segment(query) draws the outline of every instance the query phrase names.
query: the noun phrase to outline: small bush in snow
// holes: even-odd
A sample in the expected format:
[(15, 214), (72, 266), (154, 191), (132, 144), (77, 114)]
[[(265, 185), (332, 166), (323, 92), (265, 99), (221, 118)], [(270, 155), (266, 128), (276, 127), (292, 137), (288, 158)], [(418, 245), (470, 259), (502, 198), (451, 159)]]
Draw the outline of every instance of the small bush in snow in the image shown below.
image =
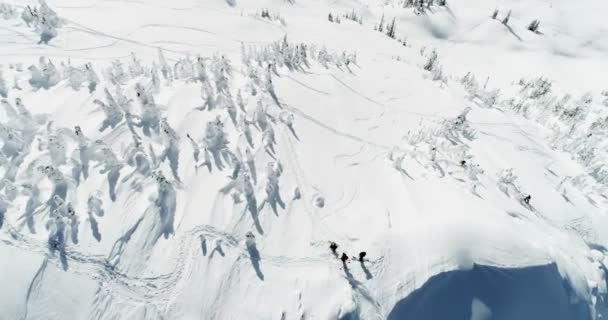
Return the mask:
[(284, 18), (278, 13), (275, 13), (271, 12), (267, 9), (262, 9), (260, 13), (256, 13), (255, 16), (256, 17), (268, 20), (272, 22), (278, 21), (281, 25), (286, 26), (286, 22)]
[(434, 49), (428, 57), (423, 67), (425, 71), (432, 71), (435, 67), (437, 63), (438, 56), (435, 50)]
[(491, 90), (487, 89), (487, 79), (486, 81), (486, 85), (480, 87), (476, 80), (474, 76), (469, 72), (461, 79), (461, 83), (466, 91), (469, 93), (471, 99), (477, 98), (483, 102), (485, 106), (490, 107), (494, 106), (497, 102), (500, 94), (500, 90), (498, 89)]
[(498, 9), (495, 9), (491, 17), (493, 18), (491, 19), (497, 19), (498, 13), (499, 13)]
[(540, 24), (540, 20), (536, 19), (535, 18), (528, 26), (528, 30), (529, 30), (535, 33), (538, 33), (538, 29)]

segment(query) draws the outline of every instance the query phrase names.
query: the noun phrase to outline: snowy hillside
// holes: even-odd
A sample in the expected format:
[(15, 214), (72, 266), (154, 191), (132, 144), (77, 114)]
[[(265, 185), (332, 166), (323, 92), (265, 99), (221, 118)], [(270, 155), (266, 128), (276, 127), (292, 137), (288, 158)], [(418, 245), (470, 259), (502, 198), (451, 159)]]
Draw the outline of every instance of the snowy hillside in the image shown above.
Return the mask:
[(608, 220), (608, 25), (604, 18), (608, 4), (593, 0), (432, 0), (173, 0), (49, 0), (45, 1), (0, 0), (0, 319), (602, 319), (607, 312)]

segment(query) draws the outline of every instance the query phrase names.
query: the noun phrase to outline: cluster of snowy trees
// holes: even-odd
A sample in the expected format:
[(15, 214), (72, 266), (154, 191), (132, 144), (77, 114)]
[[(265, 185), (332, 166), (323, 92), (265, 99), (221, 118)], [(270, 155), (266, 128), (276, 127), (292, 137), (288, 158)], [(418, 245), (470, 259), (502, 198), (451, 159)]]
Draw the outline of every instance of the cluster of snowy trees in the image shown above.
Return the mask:
[(258, 13), (254, 13), (254, 17), (268, 20), (272, 22), (279, 22), (281, 25), (286, 26), (286, 20), (278, 13), (269, 11), (269, 9), (261, 9), (262, 10)]
[(396, 35), (396, 21), (394, 17), (391, 22), (385, 24), (385, 18), (384, 14), (383, 14), (380, 21), (378, 25), (374, 27), (374, 31), (375, 30), (379, 32), (384, 33), (389, 37), (393, 39), (395, 39)]
[(443, 73), (443, 70), (438, 60), (438, 52), (434, 49), (429, 52), (426, 49), (426, 47), (422, 47), (420, 51), (421, 56), (425, 57), (425, 61), (423, 64), (423, 69), (429, 72), (433, 81), (440, 81), (445, 83), (447, 80)]
[(447, 4), (447, 0), (404, 0), (403, 5), (404, 8), (414, 8), (418, 14), (423, 13), (424, 13), (433, 6), (446, 6)]
[(45, 0), (39, 0), (39, 6), (25, 6), (21, 15), (22, 20), (28, 25), (26, 26), (33, 28), (40, 36), (39, 44), (46, 44), (58, 35), (58, 29), (62, 26), (63, 22), (52, 8), (49, 7)]
[(391, 151), (389, 157), (395, 169), (407, 177), (411, 178), (408, 172), (408, 167), (419, 165), (426, 169), (437, 173), (440, 178), (449, 176), (465, 184), (472, 193), (477, 194), (477, 189), (480, 184), (480, 178), (485, 172), (474, 160), (473, 156), (470, 152), (469, 142), (475, 138), (475, 132), (470, 126), (467, 118), (470, 108), (465, 108), (456, 118), (444, 120), (438, 124), (420, 128), (414, 131), (410, 131), (402, 138), (407, 144)]
[(17, 7), (13, 5), (6, 3), (2, 2), (1, 4), (0, 2), (0, 17), (5, 20), (13, 19), (18, 17), (19, 16)]
[(531, 79), (522, 79), (515, 84), (517, 93), (501, 99), (500, 90), (487, 88), (487, 79), (483, 86), (479, 85), (474, 76), (469, 73), (461, 81), (464, 88), (469, 94), (470, 99), (480, 101), (482, 105), (509, 110), (526, 118), (537, 122), (551, 131), (550, 141), (553, 148), (568, 153), (576, 160), (585, 167), (587, 172), (576, 177), (572, 177), (569, 182), (584, 191), (591, 191), (608, 197), (608, 116), (606, 94), (595, 95), (591, 93), (586, 93), (578, 97), (574, 97), (569, 94), (556, 94), (553, 85), (549, 79), (542, 77)]
[(461, 83), (466, 91), (469, 95), (469, 99), (474, 100), (480, 101), (483, 106), (489, 107), (493, 107), (498, 101), (500, 94), (500, 89), (488, 89), (488, 83), (489, 79), (487, 77), (482, 87), (480, 86), (476, 79), (474, 75), (469, 72), (461, 79)]
[[(540, 20), (538, 19), (533, 19), (527, 26), (528, 30), (535, 33), (540, 34), (539, 28), (540, 26)], [(512, 12), (510, 9), (501, 21), (501, 23), (507, 26), (508, 26), (509, 23), (511, 18)], [(491, 16), (492, 19), (498, 19), (499, 11), (497, 7), (493, 12)]]
[[(34, 213), (49, 210), (45, 226), (49, 233), (49, 244), (51, 249), (63, 252), (68, 239), (77, 244), (79, 219), (76, 191), (81, 182), (95, 174), (92, 168), (98, 168), (97, 174), (102, 175), (107, 181), (107, 195), (111, 201), (118, 201), (117, 189), (123, 184), (141, 188), (141, 181), (149, 178), (162, 162), (167, 161), (177, 180), (177, 136), (160, 114), (160, 108), (155, 103), (151, 92), (155, 84), (160, 85), (158, 75), (154, 76), (154, 68), (144, 68), (134, 54), (125, 72), (121, 63), (115, 62), (106, 71), (107, 87), (102, 91), (106, 99), (95, 99), (90, 107), (98, 106), (106, 116), (97, 131), (113, 130), (124, 123), (133, 138), (131, 144), (119, 152), (101, 140), (94, 140), (87, 137), (80, 126), (70, 129), (61, 127), (57, 128), (45, 117), (33, 116), (18, 96), (13, 104), (8, 100), (2, 100), (3, 111), (8, 115), (8, 122), (0, 122), (0, 140), (3, 144), (0, 159), (2, 163), (4, 185), (18, 185), (21, 193), (28, 197), (24, 216), (30, 231), (35, 232)], [(56, 65), (42, 56), (37, 64), (29, 67), (30, 78), (29, 85), (34, 89), (48, 89), (63, 82), (74, 90), (80, 90), (84, 83), (88, 82), (89, 93), (94, 93), (100, 80), (91, 64), (76, 67), (69, 61)], [(103, 197), (96, 193), (87, 200), (88, 214), (93, 236), (99, 240), (101, 235), (95, 218), (103, 215)], [(159, 197), (154, 204), (167, 216), (171, 216), (173, 189), (163, 185), (159, 187)], [(136, 93), (139, 109), (134, 108), (132, 100), (125, 93), (128, 80), (134, 80)], [(52, 187), (51, 197), (43, 200), (39, 187), (41, 181), (48, 181)], [(120, 180), (122, 172), (129, 167), (133, 167), (132, 173)], [(154, 150), (160, 146), (161, 153), (157, 158)], [(9, 96), (17, 96), (18, 92), (11, 92)], [(147, 141), (148, 149), (143, 148)]]
[(362, 16), (357, 14), (354, 10), (354, 9), (350, 12), (342, 15), (329, 13), (328, 16), (328, 21), (333, 22), (340, 24), (342, 18), (356, 22), (360, 24), (361, 25), (363, 24), (363, 20)]
[(37, 65), (31, 65), (28, 69), (30, 75), (29, 84), (35, 89), (48, 89), (56, 85), (63, 80), (67, 80), (68, 85), (75, 90), (80, 90), (84, 83), (87, 82), (89, 91), (91, 94), (96, 89), (99, 79), (90, 62), (82, 66), (74, 66), (69, 59), (67, 63), (61, 62), (60, 66), (56, 66), (51, 60), (41, 56)]
[[(471, 127), (467, 117), (472, 108), (466, 107), (455, 119), (446, 119), (435, 125), (423, 127), (417, 130), (408, 132), (403, 139), (407, 145), (396, 148), (389, 153), (389, 160), (393, 162), (393, 167), (403, 175), (412, 179), (407, 170), (410, 167), (418, 165), (437, 174), (439, 178), (450, 177), (464, 184), (472, 194), (479, 196), (479, 188), (482, 184), (482, 178), (487, 172), (478, 164), (470, 151), (469, 143), (475, 139), (475, 130)], [(523, 190), (511, 168), (507, 168), (500, 172), (495, 179), (486, 176), (486, 180), (494, 180), (498, 188), (508, 196), (527, 208), (533, 210), (530, 202), (531, 196)]]
[(39, 34), (40, 39), (38, 44), (47, 44), (58, 35), (58, 30), (64, 23), (53, 9), (47, 4), (45, 0), (38, 0), (39, 4), (38, 6), (33, 6), (27, 5), (22, 11), (20, 15), (17, 7), (6, 3), (0, 3), (0, 17), (6, 20), (22, 18), (20, 19), (30, 28)]
[[(329, 52), (326, 47), (320, 47), (303, 43), (295, 44), (289, 42), (286, 36), (282, 40), (274, 42), (269, 45), (260, 47), (252, 46), (247, 48), (243, 45), (241, 49), (242, 60), (249, 72), (254, 72), (253, 74), (249, 73), (249, 78), (253, 79), (258, 83), (263, 80), (265, 88), (272, 88), (272, 83), (271, 74), (278, 74), (278, 68), (285, 67), (291, 70), (303, 70), (308, 68), (314, 60), (326, 68), (349, 66), (357, 63), (357, 56), (355, 52), (351, 53), (344, 52), (337, 54)], [(257, 70), (261, 68), (266, 70)]]
[[(3, 92), (2, 108), (9, 118), (0, 120), (0, 163), (3, 169), (0, 186), (0, 228), (4, 223), (8, 210), (24, 210), (23, 215), (30, 231), (35, 233), (37, 212), (46, 212), (44, 225), (47, 231), (50, 248), (64, 255), (67, 243), (77, 243), (81, 220), (89, 221), (92, 236), (99, 241), (102, 233), (97, 222), (104, 214), (104, 202), (120, 201), (120, 189), (140, 191), (152, 184), (157, 188), (150, 205), (158, 214), (158, 237), (172, 235), (178, 190), (181, 184), (180, 174), (183, 141), (191, 146), (195, 170), (204, 166), (209, 174), (230, 170), (229, 183), (219, 191), (231, 196), (236, 205), (245, 202), (244, 209), (250, 211), (255, 221), (258, 212), (268, 205), (273, 210), (286, 207), (279, 186), (284, 167), (276, 159), (277, 134), (284, 131), (297, 138), (293, 115), (280, 104), (272, 80), (284, 68), (301, 71), (314, 63), (327, 67), (341, 67), (356, 63), (356, 54), (331, 54), (327, 49), (305, 44), (294, 44), (285, 39), (264, 46), (243, 48), (241, 72), (237, 72), (229, 59), (219, 53), (209, 57), (182, 57), (171, 65), (159, 49), (157, 62), (147, 66), (134, 54), (126, 61), (117, 60), (101, 70), (101, 79), (91, 63), (75, 66), (68, 60), (57, 64), (41, 56), (37, 64), (29, 67), (29, 86), (34, 89), (47, 89), (61, 85), (76, 91), (86, 87), (94, 98), (88, 107), (104, 115), (97, 127), (85, 128), (75, 124), (74, 128), (57, 127), (45, 116), (31, 114), (17, 91)], [(168, 120), (165, 110), (156, 101), (155, 95), (176, 81), (200, 84), (201, 104), (193, 109), (210, 115), (210, 120), (196, 132), (190, 132), (181, 137)], [(93, 176), (105, 182), (104, 191), (94, 190), (84, 202), (76, 196), (79, 186)], [(89, 137), (124, 133), (132, 139), (122, 139), (119, 146)], [(274, 159), (266, 163), (266, 174), (261, 178), (256, 159), (263, 153)], [(28, 197), (24, 209), (10, 207), (18, 195)], [(50, 195), (40, 189), (41, 183), (51, 185)], [(27, 74), (13, 68), (16, 77), (23, 78)], [(244, 80), (234, 81), (235, 75), (244, 75)], [(245, 83), (238, 88), (234, 83)]]
[(520, 185), (517, 181), (518, 178), (516, 174), (513, 173), (513, 168), (508, 168), (501, 171), (498, 175), (497, 180), (498, 188), (504, 193), (508, 196), (517, 200), (523, 205), (531, 209), (532, 209), (530, 204), (531, 196), (523, 191), (522, 187)]

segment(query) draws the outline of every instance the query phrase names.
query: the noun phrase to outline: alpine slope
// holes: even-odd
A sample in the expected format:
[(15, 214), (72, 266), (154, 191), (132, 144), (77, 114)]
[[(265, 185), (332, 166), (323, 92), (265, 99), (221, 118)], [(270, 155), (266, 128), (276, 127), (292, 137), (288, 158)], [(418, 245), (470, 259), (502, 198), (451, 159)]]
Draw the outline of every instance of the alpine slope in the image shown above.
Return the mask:
[(608, 3), (593, 0), (89, 0), (1, 0), (0, 15), (0, 319), (274, 319), (279, 320), (474, 319), (602, 319), (607, 312), (608, 222), (608, 71)]

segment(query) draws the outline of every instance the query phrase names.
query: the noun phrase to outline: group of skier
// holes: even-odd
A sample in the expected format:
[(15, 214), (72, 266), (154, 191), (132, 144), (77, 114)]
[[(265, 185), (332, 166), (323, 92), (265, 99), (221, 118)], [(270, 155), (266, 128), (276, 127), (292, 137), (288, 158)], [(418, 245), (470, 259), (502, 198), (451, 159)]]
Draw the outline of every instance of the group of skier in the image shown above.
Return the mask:
[[(335, 242), (331, 242), (330, 245), (330, 249), (335, 256), (338, 257), (338, 251), (337, 253), (338, 246)], [(349, 259), (348, 255), (347, 255), (344, 251), (340, 257), (340, 259), (345, 266), (346, 266), (346, 264)], [(359, 262), (363, 263), (364, 259), (367, 254), (365, 251), (361, 251), (360, 253), (359, 251), (358, 260)], [(357, 258), (353, 257), (353, 260), (357, 259)]]

